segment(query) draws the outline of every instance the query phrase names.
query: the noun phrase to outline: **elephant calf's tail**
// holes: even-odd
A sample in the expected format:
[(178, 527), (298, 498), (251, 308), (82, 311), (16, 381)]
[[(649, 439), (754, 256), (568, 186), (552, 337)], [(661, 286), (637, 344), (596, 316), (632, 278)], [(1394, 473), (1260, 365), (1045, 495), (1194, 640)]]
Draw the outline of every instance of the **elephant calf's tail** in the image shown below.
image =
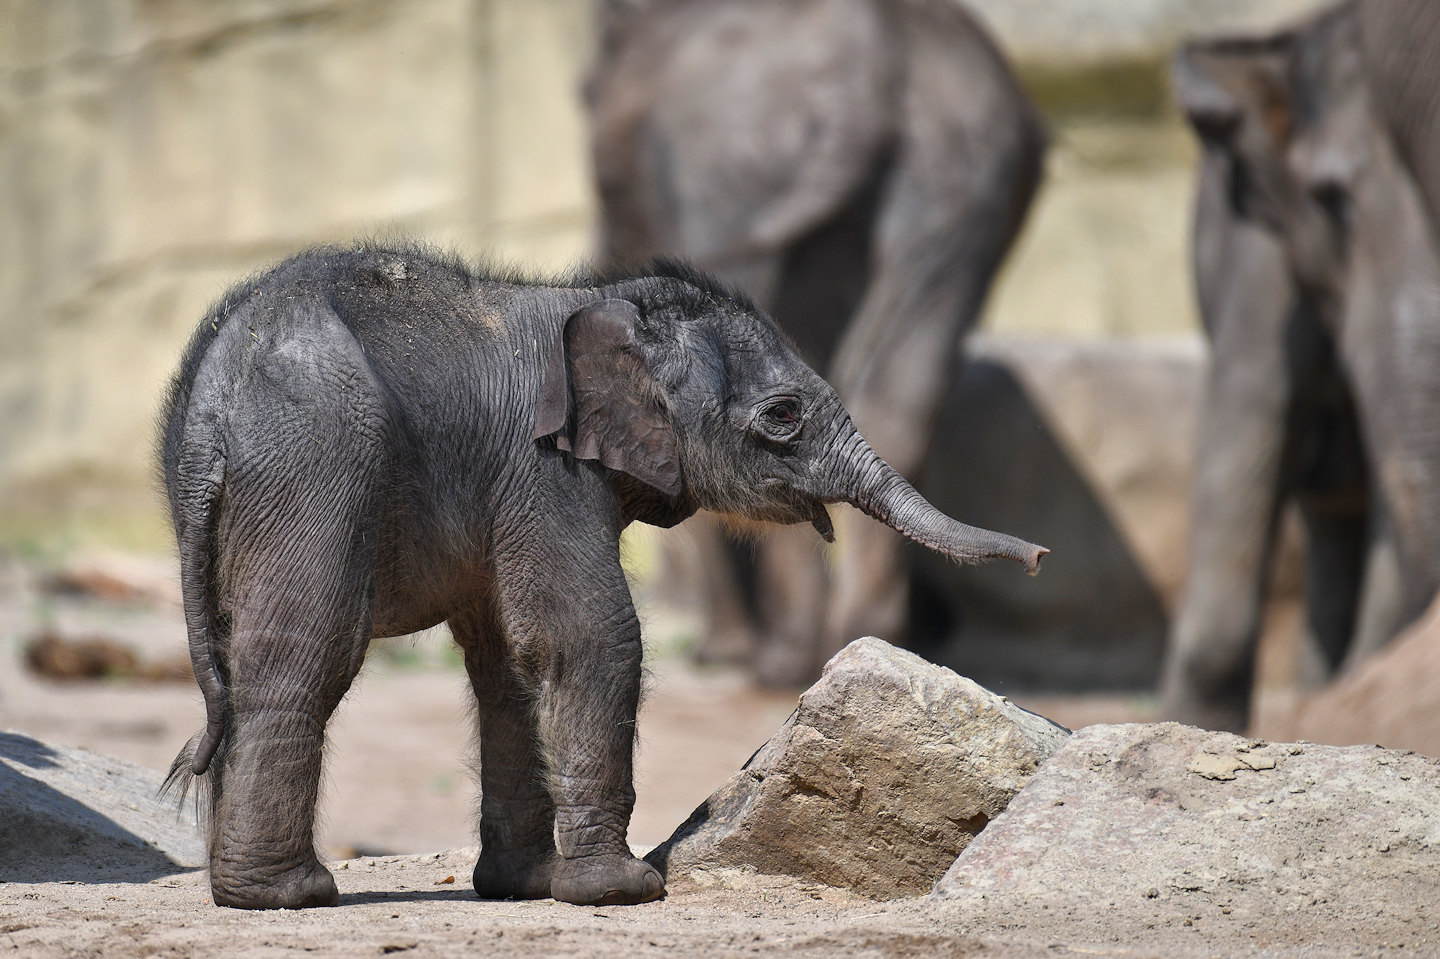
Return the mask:
[[(183, 804), (194, 780), (197, 815), (201, 813), (210, 797), (212, 780), (208, 772), (225, 738), (227, 710), (226, 697), (215, 628), (209, 567), (213, 553), (218, 494), (218, 477), (211, 476), (201, 489), (186, 497), (176, 496), (175, 520), (181, 567), (181, 582), (192, 667), (205, 704), (207, 725), (187, 742), (173, 761), (160, 791), (162, 798), (179, 789), (179, 802)], [(223, 471), (223, 460), (216, 470)]]
[(213, 580), (220, 493), (224, 483), (225, 459), (214, 436), (186, 437), (188, 441), (203, 450), (204, 465), (181, 473), (174, 481), (179, 488), (171, 491), (180, 561), (180, 576), (192, 668), (205, 702), (206, 726), (182, 751), (176, 762), (188, 757), (190, 771), (197, 777), (207, 772), (225, 735), (228, 709), (217, 624)]
[(183, 806), (193, 784), (195, 791), (195, 804), (197, 820), (204, 818), (210, 796), (211, 778), (208, 772), (196, 774), (193, 769), (197, 748), (205, 734), (203, 731), (194, 735), (182, 748), (172, 763), (159, 792), (160, 798), (167, 798), (178, 792), (177, 804)]

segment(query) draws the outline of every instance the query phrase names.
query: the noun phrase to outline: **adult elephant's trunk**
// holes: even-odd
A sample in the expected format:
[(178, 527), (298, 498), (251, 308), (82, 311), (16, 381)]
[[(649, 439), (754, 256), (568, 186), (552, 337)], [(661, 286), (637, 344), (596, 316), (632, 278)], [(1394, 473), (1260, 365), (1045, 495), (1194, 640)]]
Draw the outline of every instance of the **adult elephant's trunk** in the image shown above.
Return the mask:
[(1040, 560), (1049, 550), (1012, 536), (970, 526), (952, 519), (932, 506), (903, 477), (876, 454), (851, 423), (847, 421), (822, 475), (829, 476), (833, 485), (820, 495), (827, 502), (847, 502), (914, 541), (949, 556), (962, 563), (977, 563), (996, 558), (1006, 558), (1021, 562), (1032, 576), (1038, 571)]

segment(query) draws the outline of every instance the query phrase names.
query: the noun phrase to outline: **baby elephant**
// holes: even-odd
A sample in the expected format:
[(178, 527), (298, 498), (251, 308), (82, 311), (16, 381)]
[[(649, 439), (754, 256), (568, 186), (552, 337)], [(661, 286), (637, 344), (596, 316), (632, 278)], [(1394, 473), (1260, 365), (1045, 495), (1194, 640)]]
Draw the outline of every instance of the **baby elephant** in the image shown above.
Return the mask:
[(1017, 539), (965, 526), (937, 512), (868, 447), (828, 385), (802, 362), (771, 318), (684, 264), (660, 263), (651, 275), (592, 279), (547, 286), (488, 275), (422, 250), (362, 248), (305, 253), (230, 292), (199, 325), (170, 388), (163, 424), (163, 468), (178, 544), (191, 657), (206, 703), (207, 724), (175, 761), (171, 781), (209, 772), (208, 860), (215, 903), (244, 908), (293, 908), (337, 903), (337, 885), (315, 854), (312, 832), (326, 723), (361, 667), (369, 641), (447, 622), (462, 653), (477, 705), (481, 759), (480, 857), (472, 880), (480, 898), (553, 898), (578, 904), (637, 904), (663, 895), (662, 877), (627, 848), (636, 714), (641, 684), (641, 631), (619, 559), (618, 537), (633, 520), (669, 527), (702, 508), (782, 524), (809, 522), (829, 540), (828, 503), (850, 503), (915, 540), (964, 562), (1008, 556), (1034, 571), (1045, 550)]

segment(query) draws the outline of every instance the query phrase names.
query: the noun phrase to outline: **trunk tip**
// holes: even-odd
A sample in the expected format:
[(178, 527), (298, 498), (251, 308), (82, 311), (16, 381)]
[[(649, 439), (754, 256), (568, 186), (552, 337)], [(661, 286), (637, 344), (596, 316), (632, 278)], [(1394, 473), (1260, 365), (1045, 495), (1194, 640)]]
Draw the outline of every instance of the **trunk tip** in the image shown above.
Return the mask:
[(1040, 563), (1043, 557), (1049, 554), (1050, 551), (1046, 548), (1038, 546), (1032, 546), (1029, 555), (1023, 559), (1026, 571), (1030, 576), (1034, 576), (1038, 574), (1040, 567)]

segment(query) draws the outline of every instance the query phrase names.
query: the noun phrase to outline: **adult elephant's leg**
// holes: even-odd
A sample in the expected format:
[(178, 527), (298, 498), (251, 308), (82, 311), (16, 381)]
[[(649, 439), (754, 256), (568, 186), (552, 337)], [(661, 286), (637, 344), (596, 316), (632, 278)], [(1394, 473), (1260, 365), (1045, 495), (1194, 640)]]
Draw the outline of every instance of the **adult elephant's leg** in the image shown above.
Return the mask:
[(709, 664), (752, 665), (757, 646), (754, 587), (755, 577), (752, 547), (726, 532), (713, 516), (701, 513), (689, 518), (680, 527), (666, 533), (662, 540), (662, 561), (666, 564), (665, 581), (670, 589), (693, 590), (703, 619), (703, 631), (694, 656), (700, 662)]
[(481, 799), (479, 828), (481, 849), (473, 877), (475, 893), (484, 899), (532, 899), (549, 897), (556, 852), (554, 840), (554, 807), (548, 789), (534, 705), (536, 696), (487, 597), (474, 608), (449, 619), (450, 628), (461, 651), (476, 700), (480, 757)]
[[(839, 289), (862, 281), (866, 271), (823, 255), (829, 275), (821, 297), (808, 299), (797, 312), (782, 296), (797, 246), (826, 235), (847, 215), (846, 201), (870, 189), (866, 183), (892, 139), (895, 83), (907, 57), (895, 44), (891, 5), (867, 0), (824, 0), (802, 3), (647, 4), (600, 53), (590, 85), (593, 158), (600, 201), (603, 255), (628, 261), (662, 252), (686, 256), (752, 296), (807, 350), (815, 338), (807, 321), (817, 304), (823, 313)], [(697, 557), (707, 564), (699, 579), (708, 620), (698, 655), (707, 660), (757, 660), (765, 681), (787, 685), (813, 679), (825, 569), (813, 555), (800, 566), (792, 558), (814, 542), (784, 532), (772, 550), (769, 533), (743, 543), (707, 521), (688, 521)], [(753, 588), (760, 568), (768, 585), (763, 600)], [(825, 356), (811, 355), (809, 361), (819, 369)]]
[[(814, 681), (824, 660), (816, 650), (827, 601), (827, 574), (820, 541), (810, 527), (767, 528), (754, 536), (752, 545), (722, 530), (719, 523), (698, 517), (687, 524), (698, 524), (701, 532), (725, 537), (708, 550), (724, 563), (711, 566), (705, 579), (709, 614), (706, 643), (701, 658), (717, 659), (721, 641), (729, 640), (730, 648), (744, 648), (753, 660), (754, 675), (764, 686), (801, 687)], [(751, 254), (712, 264), (721, 277), (750, 293), (764, 309), (776, 313), (786, 258), (779, 253)], [(811, 363), (816, 362), (815, 351), (830, 344), (823, 327), (841, 325), (844, 316), (820, 317), (792, 312), (791, 318), (777, 312), (777, 318), (803, 350), (809, 348)]]
[(372, 625), (375, 533), (370, 515), (363, 462), (353, 478), (344, 470), (325, 490), (277, 468), (229, 484), (221, 531), (230, 637), (223, 654), (227, 696), (226, 734), (211, 769), (212, 809), (209, 854), (214, 903), (241, 908), (295, 908), (335, 904), (339, 897), (332, 876), (315, 855), (313, 828), (326, 724), (362, 665)]
[[(622, 904), (648, 901), (664, 894), (663, 880), (654, 868), (632, 856), (626, 838), (634, 803), (633, 762), (636, 717), (641, 689), (641, 630), (618, 557), (619, 529), (583, 508), (586, 498), (571, 491), (550, 505), (554, 512), (543, 517), (517, 518), (519, 529), (507, 530), (498, 552), (500, 613), (515, 648), (517, 660), (534, 692), (533, 708), (555, 817), (554, 834), (559, 857), (552, 872), (551, 893), (556, 899), (581, 904)], [(594, 477), (582, 476), (582, 482), (601, 483)]]
[[(1033, 112), (999, 55), (979, 36), (957, 26), (948, 12), (914, 7), (915, 19), (905, 26), (910, 68), (894, 170), (882, 193), (872, 246), (870, 287), (830, 366), (830, 378), (862, 433), (886, 461), (912, 480), (921, 466), (945, 388), (957, 368), (959, 340), (978, 318), (992, 279), (1020, 227), (1039, 180), (1044, 140)], [(899, 534), (847, 510), (837, 516), (841, 549), (821, 651), (824, 656), (865, 633), (898, 640), (903, 630), (905, 576), (900, 568)]]
[(1376, 142), (1371, 172), (1358, 183), (1353, 201), (1357, 214), (1339, 335), (1340, 353), (1351, 380), (1371, 462), (1377, 500), (1383, 504), (1400, 571), (1397, 630), (1416, 620), (1428, 607), (1440, 585), (1440, 440), (1434, 425), (1440, 413), (1440, 250), (1416, 186), (1388, 152), (1388, 140)]
[(1291, 324), (1309, 320), (1295, 311), (1293, 289), (1282, 250), (1273, 237), (1254, 226), (1236, 224), (1228, 240), (1225, 263), (1209, 298), (1212, 357), (1203, 408), (1192, 497), (1188, 574), (1180, 609), (1170, 632), (1162, 678), (1162, 709), (1168, 718), (1208, 728), (1243, 731), (1248, 720), (1267, 573), (1275, 537), (1292, 390), (1287, 330)]
[(1306, 552), (1305, 585), (1306, 624), (1299, 671), (1300, 685), (1312, 688), (1328, 682), (1342, 663), (1355, 635), (1367, 559), (1373, 502), (1358, 418), (1348, 389), (1339, 370), (1331, 338), (1322, 333), (1318, 323), (1308, 324), (1291, 336), (1292, 354), (1308, 353), (1309, 362), (1297, 363), (1297, 398), (1291, 417), (1298, 505), (1305, 528)]
[(825, 658), (817, 651), (817, 640), (825, 612), (827, 595), (827, 575), (823, 554), (824, 543), (808, 524), (768, 530), (756, 548), (754, 586), (761, 627), (755, 639), (755, 675), (762, 685), (785, 688), (806, 686), (818, 677)]
[[(880, 195), (890, 165), (888, 152), (876, 158), (875, 167), (830, 220), (788, 247), (772, 312), (808, 363), (816, 369), (826, 369), (846, 328), (862, 303), (869, 277), (871, 235), (878, 214)], [(829, 562), (822, 542), (810, 528), (799, 526), (773, 530), (757, 543), (752, 580), (758, 623), (754, 667), (761, 684), (779, 687), (801, 687), (817, 679), (830, 650), (822, 648), (821, 637), (829, 598)]]
[(1383, 503), (1378, 502), (1372, 511), (1361, 591), (1353, 639), (1338, 670), (1339, 675), (1346, 675), (1368, 656), (1382, 648), (1398, 633), (1402, 625), (1403, 594), (1404, 578), (1394, 532)]
[(1373, 92), (1370, 101), (1383, 118), (1427, 206), (1433, 230), (1440, 234), (1440, 112), (1434, 108), (1440, 93), (1440, 66), (1434, 54), (1440, 42), (1440, 7), (1429, 0), (1376, 0), (1358, 6), (1366, 77)]
[[(703, 577), (707, 625), (699, 656), (702, 661), (750, 660), (756, 679), (767, 686), (794, 687), (807, 685), (818, 676), (817, 639), (826, 601), (826, 574), (814, 532), (808, 528), (770, 528), (756, 533), (747, 542), (709, 517), (696, 517), (686, 523), (695, 530), (697, 551), (710, 558)], [(704, 263), (723, 279), (749, 294), (765, 311), (775, 312), (785, 258), (778, 250), (715, 258)], [(783, 316), (777, 317), (793, 337), (797, 334)]]
[(1306, 626), (1299, 675), (1302, 686), (1313, 688), (1327, 683), (1342, 663), (1355, 633), (1367, 552), (1367, 517), (1362, 510), (1327, 508), (1328, 504), (1309, 502), (1302, 495), (1300, 506), (1305, 526), (1307, 547), (1305, 577)]
[(1388, 386), (1370, 391), (1387, 395), (1372, 400), (1375, 409), (1365, 411), (1376, 465), (1377, 489), (1389, 521), (1373, 547), (1374, 607), (1362, 620), (1363, 629), (1356, 642), (1370, 652), (1379, 648), (1422, 614), (1440, 586), (1440, 497), (1435, 494), (1436, 477), (1440, 477), (1440, 444), (1435, 443), (1426, 424), (1435, 414), (1422, 409), (1427, 396), (1440, 396), (1440, 383), (1406, 383), (1407, 375), (1396, 371)]
[(865, 636), (876, 636), (898, 645), (908, 640), (909, 572), (904, 559), (903, 537), (882, 524), (872, 521), (857, 510), (845, 508), (834, 510), (838, 558), (833, 571), (829, 603), (826, 609), (816, 656), (820, 664), (855, 639)]
[[(672, 549), (668, 561), (680, 567), (688, 560), (695, 560), (706, 623), (697, 658), (706, 662), (751, 662), (757, 678), (765, 685), (786, 687), (806, 685), (818, 676), (817, 641), (826, 601), (826, 573), (815, 533), (808, 528), (774, 528), (760, 531), (748, 541), (727, 530), (712, 517), (701, 515), (686, 521), (688, 557)], [(772, 310), (783, 256), (772, 252), (720, 258), (704, 263), (725, 281), (750, 294), (763, 309)]]

